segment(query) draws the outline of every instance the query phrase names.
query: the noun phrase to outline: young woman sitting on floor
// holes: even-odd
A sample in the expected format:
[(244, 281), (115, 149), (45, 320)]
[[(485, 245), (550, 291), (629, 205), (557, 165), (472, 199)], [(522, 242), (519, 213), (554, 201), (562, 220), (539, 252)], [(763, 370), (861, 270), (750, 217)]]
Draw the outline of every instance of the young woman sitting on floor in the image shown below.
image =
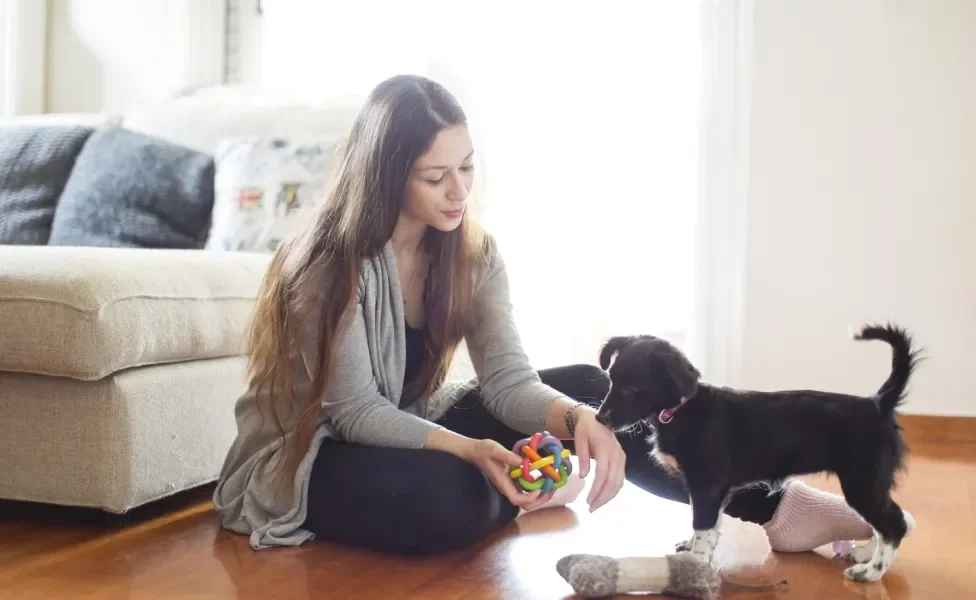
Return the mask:
[[(505, 265), (496, 246), (465, 210), (474, 177), (474, 148), (462, 108), (442, 86), (421, 76), (396, 76), (377, 85), (358, 115), (338, 164), (334, 189), (308, 224), (280, 245), (263, 282), (249, 337), (249, 387), (235, 406), (239, 434), (229, 451), (213, 499), (224, 528), (249, 536), (252, 548), (299, 544), (313, 538), (384, 551), (414, 554), (444, 552), (470, 546), (525, 512), (572, 501), (582, 487), (581, 477), (594, 477), (588, 501), (591, 512), (613, 499), (626, 479), (656, 495), (687, 503), (685, 489), (650, 460), (644, 436), (616, 435), (595, 420), (595, 408), (608, 391), (608, 376), (597, 367), (583, 364), (537, 371), (528, 363), (514, 322)], [(841, 499), (797, 482), (776, 495), (757, 489), (735, 494), (725, 513), (764, 526), (774, 550), (805, 551), (835, 540), (870, 538), (871, 530)], [(517, 440), (546, 429), (579, 456), (580, 467), (556, 494), (522, 493), (507, 474), (521, 459), (510, 450)], [(465, 340), (477, 377), (466, 385), (444, 383), (448, 368), (460, 341)]]

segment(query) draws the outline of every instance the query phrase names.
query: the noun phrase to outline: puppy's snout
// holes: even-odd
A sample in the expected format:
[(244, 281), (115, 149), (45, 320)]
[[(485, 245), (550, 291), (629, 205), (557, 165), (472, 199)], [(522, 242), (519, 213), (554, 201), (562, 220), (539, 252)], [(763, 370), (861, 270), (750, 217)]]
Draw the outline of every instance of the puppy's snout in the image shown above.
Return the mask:
[(596, 420), (600, 423), (606, 426), (611, 426), (610, 410), (605, 405), (600, 408), (596, 416)]

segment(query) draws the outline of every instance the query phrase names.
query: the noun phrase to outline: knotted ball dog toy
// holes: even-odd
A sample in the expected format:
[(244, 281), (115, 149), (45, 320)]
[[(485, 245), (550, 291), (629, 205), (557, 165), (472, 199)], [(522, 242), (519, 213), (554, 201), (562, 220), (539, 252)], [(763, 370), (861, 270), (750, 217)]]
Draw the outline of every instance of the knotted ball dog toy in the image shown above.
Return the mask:
[(525, 491), (532, 491), (541, 489), (542, 493), (546, 493), (553, 489), (557, 489), (565, 485), (573, 469), (572, 462), (568, 460), (571, 455), (569, 450), (563, 448), (562, 443), (547, 431), (543, 431), (532, 436), (521, 440), (513, 446), (513, 452), (524, 457), (520, 468), (513, 469), (510, 474)]

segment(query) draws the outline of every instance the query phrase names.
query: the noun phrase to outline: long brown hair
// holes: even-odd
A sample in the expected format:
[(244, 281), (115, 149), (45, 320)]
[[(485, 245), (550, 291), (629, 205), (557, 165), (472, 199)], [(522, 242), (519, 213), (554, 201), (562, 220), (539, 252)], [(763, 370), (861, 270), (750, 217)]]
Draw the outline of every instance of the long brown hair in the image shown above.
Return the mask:
[[(356, 118), (341, 153), (331, 190), (307, 226), (287, 237), (277, 249), (263, 281), (248, 334), (248, 377), (258, 396), (258, 403), (270, 411), (285, 441), (285, 451), (276, 477), (285, 475), (278, 483), (293, 482), (295, 473), (315, 433), (321, 401), (335, 364), (337, 348), (356, 296), (362, 262), (378, 255), (393, 235), (412, 165), (429, 148), (440, 129), (467, 123), (464, 111), (445, 88), (425, 77), (402, 74), (380, 83), (372, 92)], [(416, 387), (403, 393), (422, 394), (425, 398), (443, 382), (463, 335), (473, 293), (475, 267), (488, 251), (489, 239), (466, 214), (460, 226), (447, 234), (429, 227), (423, 242), (431, 261), (424, 304), (427, 323), (423, 368)], [(310, 311), (318, 313), (319, 324), (315, 362), (319, 366), (308, 395), (298, 398), (294, 384), (295, 360), (302, 361), (301, 322)], [(286, 415), (298, 416), (289, 439), (282, 424)], [(313, 303), (323, 290), (325, 300)]]

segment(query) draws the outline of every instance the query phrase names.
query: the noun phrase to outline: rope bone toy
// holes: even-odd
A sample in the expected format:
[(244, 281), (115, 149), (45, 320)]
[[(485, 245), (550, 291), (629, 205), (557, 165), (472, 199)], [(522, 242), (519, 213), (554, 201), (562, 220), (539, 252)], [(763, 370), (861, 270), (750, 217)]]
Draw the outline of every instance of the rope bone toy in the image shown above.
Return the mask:
[(715, 597), (721, 585), (720, 577), (714, 568), (688, 553), (659, 557), (632, 557), (614, 558), (599, 555), (573, 554), (559, 559), (556, 566), (557, 571), (573, 588), (576, 593), (585, 598), (599, 598), (635, 592), (662, 594), (686, 598), (705, 599)]
[(568, 460), (571, 455), (569, 450), (563, 448), (562, 443), (546, 431), (544, 431), (518, 441), (513, 448), (513, 452), (523, 457), (520, 468), (513, 469), (510, 474), (525, 491), (532, 491), (541, 489), (542, 493), (546, 493), (553, 489), (557, 489), (565, 485), (573, 469), (572, 462)]
[(789, 584), (785, 579), (773, 583), (761, 584), (749, 584), (730, 581), (722, 577), (712, 565), (704, 562), (689, 552), (658, 557), (633, 557), (613, 558), (608, 556), (584, 554), (573, 554), (562, 557), (557, 563), (556, 569), (560, 576), (570, 584), (576, 593), (584, 598), (600, 598), (632, 592), (662, 594), (684, 598), (703, 599), (715, 598), (723, 583), (731, 587), (755, 592), (776, 590)]

